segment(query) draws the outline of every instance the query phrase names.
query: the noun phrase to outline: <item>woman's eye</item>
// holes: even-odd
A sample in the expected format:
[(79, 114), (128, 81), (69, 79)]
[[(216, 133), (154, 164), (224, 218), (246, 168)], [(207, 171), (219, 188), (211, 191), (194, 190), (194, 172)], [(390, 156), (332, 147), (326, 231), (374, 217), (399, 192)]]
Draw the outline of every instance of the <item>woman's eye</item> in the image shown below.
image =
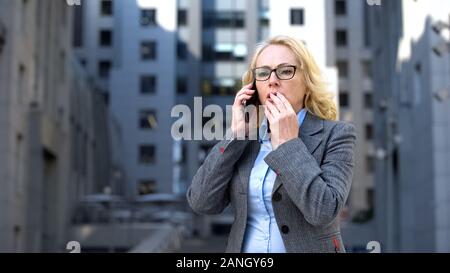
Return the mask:
[(283, 69), (281, 72), (281, 74), (285, 75), (289, 75), (292, 74), (292, 70), (288, 69)]

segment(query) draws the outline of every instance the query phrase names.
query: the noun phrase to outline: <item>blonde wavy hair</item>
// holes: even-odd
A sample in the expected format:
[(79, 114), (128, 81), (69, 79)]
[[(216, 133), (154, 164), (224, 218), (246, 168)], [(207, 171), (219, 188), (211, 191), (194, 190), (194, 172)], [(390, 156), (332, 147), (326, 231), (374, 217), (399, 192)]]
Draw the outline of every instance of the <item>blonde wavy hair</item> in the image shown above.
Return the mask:
[(334, 102), (332, 93), (327, 90), (327, 85), (323, 79), (321, 71), (309, 50), (305, 47), (304, 43), (288, 36), (276, 36), (256, 46), (255, 52), (249, 65), (249, 69), (244, 74), (242, 78), (242, 84), (246, 85), (254, 81), (252, 71), (256, 66), (257, 59), (264, 49), (271, 45), (282, 45), (288, 47), (293, 52), (296, 57), (301, 70), (303, 74), (306, 88), (304, 103), (307, 110), (313, 114), (323, 119), (332, 120), (337, 120), (337, 108)]

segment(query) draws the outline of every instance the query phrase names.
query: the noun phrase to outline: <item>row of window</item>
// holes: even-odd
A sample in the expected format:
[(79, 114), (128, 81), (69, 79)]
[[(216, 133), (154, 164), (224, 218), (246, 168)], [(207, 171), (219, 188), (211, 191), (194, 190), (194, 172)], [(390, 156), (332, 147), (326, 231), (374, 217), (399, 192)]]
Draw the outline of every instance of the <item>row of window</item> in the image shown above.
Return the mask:
[[(202, 25), (204, 29), (213, 28), (245, 28), (245, 11), (203, 11)], [(304, 16), (304, 9), (300, 8), (290, 9), (290, 21), (291, 25), (304, 25), (305, 21)], [(178, 10), (178, 25), (187, 25), (187, 10)], [(267, 17), (261, 17), (260, 19), (261, 25), (266, 26), (269, 24)]]
[(245, 44), (218, 43), (214, 45), (208, 44), (203, 45), (202, 50), (202, 57), (203, 61), (209, 62), (214, 61), (245, 61), (247, 53), (247, 48)]
[[(336, 62), (336, 66), (338, 70), (339, 76), (339, 78), (345, 78), (349, 77), (349, 64), (347, 60), (339, 60)], [(373, 76), (372, 68), (372, 64), (370, 60), (364, 60), (360, 62), (363, 79), (364, 78), (371, 79)]]
[[(141, 59), (144, 61), (156, 60), (156, 43), (153, 41), (145, 41), (141, 43)], [(109, 60), (99, 60), (98, 63), (98, 74), (100, 78), (108, 78), (110, 73), (110, 70), (112, 66), (112, 62)], [(152, 79), (146, 81), (146, 85), (144, 86), (152, 86)], [(83, 61), (83, 65), (86, 65), (86, 61)], [(152, 88), (147, 88), (150, 89)], [(148, 92), (143, 92), (146, 93)]]
[[(140, 18), (140, 22), (141, 26), (153, 26), (157, 25), (156, 14), (156, 9), (142, 9), (141, 12)], [(113, 4), (112, 0), (102, 0), (100, 3), (100, 15), (103, 16), (112, 16), (113, 14)]]
[(137, 186), (137, 193), (140, 195), (152, 194), (157, 192), (157, 184), (156, 180), (152, 179), (141, 179), (143, 180), (139, 180)]
[[(217, 44), (215, 45), (204, 45), (202, 50), (203, 61), (244, 61), (247, 54), (247, 49), (245, 44)], [(141, 60), (153, 60), (157, 58), (156, 43), (155, 41), (143, 41), (141, 44)], [(103, 29), (99, 31), (99, 47), (111, 47), (113, 42), (113, 33), (111, 30)], [(188, 51), (187, 44), (181, 41), (177, 42), (177, 58), (180, 60), (186, 60), (188, 56)]]
[[(206, 96), (211, 95), (219, 95), (223, 96), (228, 95), (234, 95), (240, 87), (241, 83), (241, 79), (225, 78), (219, 78), (217, 79), (206, 79), (202, 80), (201, 90), (202, 94)], [(146, 74), (148, 75), (141, 75), (139, 81), (139, 86), (140, 94), (145, 95), (156, 94), (158, 88), (158, 84), (156, 75)], [(102, 60), (98, 62), (98, 74), (100, 78), (108, 78), (112, 64), (110, 60)], [(184, 77), (178, 77), (176, 84), (176, 94), (186, 94), (188, 91), (188, 78)]]
[[(339, 92), (339, 101), (340, 107), (350, 107), (350, 96), (348, 92), (344, 90)], [(368, 109), (372, 109), (373, 105), (373, 97), (371, 93), (365, 93), (363, 97), (363, 103), (365, 108)]]
[[(364, 46), (369, 47), (371, 43), (371, 41), (368, 29), (369, 25), (368, 18), (368, 5), (363, 5), (363, 18), (362, 22), (364, 31), (363, 32), (363, 42)], [(336, 45), (339, 47), (343, 47), (347, 46), (347, 42), (348, 38), (347, 35), (347, 31), (344, 29), (337, 29), (335, 33)], [(347, 15), (347, 1), (345, 0), (335, 0), (335, 15), (338, 17), (342, 17)]]
[[(139, 86), (140, 94), (147, 95), (152, 94), (156, 94), (158, 85), (157, 80), (157, 76), (148, 74), (146, 75), (141, 75), (139, 81)], [(104, 79), (108, 78), (113, 63), (109, 60), (100, 60), (98, 63), (98, 73), (99, 77)], [(188, 79), (184, 77), (178, 77), (177, 80), (176, 90), (177, 94), (186, 94), (188, 90)], [(87, 61), (83, 60), (82, 65), (85, 66)], [(219, 93), (218, 91), (213, 93)]]
[(245, 19), (244, 21), (245, 13), (242, 11), (205, 11), (202, 18), (203, 28), (216, 28), (214, 27), (221, 28), (245, 28)]
[[(204, 28), (212, 28), (216, 27), (221, 28), (245, 28), (245, 11), (205, 11), (202, 15), (203, 20), (202, 23)], [(157, 9), (141, 9), (140, 22), (141, 26), (157, 26)], [(305, 23), (304, 9), (300, 8), (290, 9), (290, 21), (291, 25), (304, 25)], [(110, 0), (102, 0), (100, 8), (100, 16), (113, 16), (113, 2)], [(188, 22), (188, 17), (187, 10), (183, 9), (179, 9), (177, 13), (177, 18), (178, 26), (185, 26)], [(346, 10), (345, 1), (336, 1), (336, 14), (345, 14)], [(268, 24), (264, 19), (264, 25)]]
[(225, 78), (220, 78), (216, 79), (203, 79), (201, 88), (202, 94), (203, 95), (207, 96), (212, 95), (219, 95), (223, 96), (230, 95), (235, 95), (237, 90), (239, 90), (241, 85), (241, 79)]
[[(152, 144), (143, 144), (138, 146), (138, 163), (141, 164), (145, 165), (154, 164), (156, 163), (156, 146)], [(177, 163), (186, 163), (187, 157), (187, 146), (182, 144), (180, 157)], [(208, 144), (208, 148), (213, 146)], [(201, 152), (202, 148), (200, 148)], [(199, 160), (201, 159), (199, 156)]]
[[(156, 163), (156, 146), (148, 144), (144, 144), (139, 146), (138, 147), (139, 156), (138, 154), (138, 160), (140, 164), (152, 164)], [(150, 194), (158, 192), (157, 183), (156, 179), (150, 178), (143, 179), (139, 179), (137, 182), (137, 187), (136, 189), (138, 194), (141, 195)], [(181, 152), (177, 161), (177, 163), (185, 164), (187, 161), (187, 146), (183, 144), (181, 147), (180, 152)], [(200, 160), (200, 154), (202, 153), (202, 149), (200, 149), (199, 158)], [(202, 160), (201, 164), (204, 161)]]
[[(156, 10), (154, 9), (145, 9), (141, 10), (141, 15), (140, 22), (142, 26), (153, 26), (157, 24), (156, 21)], [(112, 16), (113, 14), (113, 4), (112, 0), (102, 0), (100, 4), (100, 15), (103, 16)], [(181, 9), (179, 10), (178, 11), (178, 25), (186, 25), (187, 23), (187, 12), (185, 9)]]

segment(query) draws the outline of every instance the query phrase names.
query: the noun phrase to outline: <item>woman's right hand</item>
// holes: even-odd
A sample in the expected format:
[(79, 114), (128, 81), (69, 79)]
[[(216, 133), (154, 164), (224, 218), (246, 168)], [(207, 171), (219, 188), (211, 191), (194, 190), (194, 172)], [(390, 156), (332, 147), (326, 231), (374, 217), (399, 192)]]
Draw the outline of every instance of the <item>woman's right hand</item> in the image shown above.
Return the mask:
[(242, 139), (248, 135), (249, 131), (249, 127), (245, 120), (245, 101), (247, 101), (251, 98), (255, 91), (256, 90), (250, 89), (254, 83), (249, 84), (244, 86), (241, 90), (237, 92), (232, 108), (232, 118), (231, 129), (234, 137), (239, 137), (237, 138)]

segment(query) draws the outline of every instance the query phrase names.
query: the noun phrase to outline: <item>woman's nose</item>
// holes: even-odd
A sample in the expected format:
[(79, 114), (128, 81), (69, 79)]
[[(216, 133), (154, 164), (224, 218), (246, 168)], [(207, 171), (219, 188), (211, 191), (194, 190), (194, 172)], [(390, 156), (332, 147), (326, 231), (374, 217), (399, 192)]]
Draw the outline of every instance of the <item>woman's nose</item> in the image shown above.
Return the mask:
[(268, 80), (269, 82), (269, 86), (278, 86), (279, 84), (279, 80), (277, 76), (275, 71), (272, 71), (272, 72)]

